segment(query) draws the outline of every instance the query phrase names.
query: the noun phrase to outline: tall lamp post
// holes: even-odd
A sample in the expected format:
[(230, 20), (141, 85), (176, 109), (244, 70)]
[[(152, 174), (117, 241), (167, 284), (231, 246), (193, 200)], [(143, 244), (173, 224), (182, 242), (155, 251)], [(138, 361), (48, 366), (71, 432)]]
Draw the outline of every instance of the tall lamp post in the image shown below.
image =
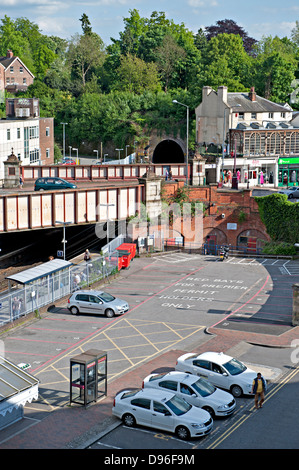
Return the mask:
[[(241, 107), (241, 105), (239, 104), (235, 104), (237, 105), (234, 105), (229, 108), (224, 107), (224, 112), (223, 121), (224, 119), (223, 126), (223, 132), (222, 151), (222, 184), (224, 181), (224, 147), (225, 143), (226, 127), (226, 111), (230, 111), (230, 109), (237, 107)], [(236, 187), (235, 189), (237, 189)]]
[(106, 207), (106, 211), (107, 227), (107, 238), (108, 254), (110, 254), (109, 239), (109, 207), (114, 206), (116, 205), (112, 203), (100, 203), (100, 206), (102, 206)]
[(120, 161), (120, 151), (124, 150), (122, 149), (118, 149), (118, 148), (114, 150), (118, 151), (118, 158)]
[(189, 145), (189, 106), (185, 104), (181, 103), (176, 100), (172, 100), (174, 101), (172, 102), (183, 106), (186, 107), (187, 111), (187, 126), (186, 145), (186, 185), (188, 185), (188, 163)]
[(75, 151), (76, 151), (76, 164), (78, 164), (78, 149), (76, 148), (71, 149)]
[(65, 261), (66, 253), (66, 246), (67, 240), (65, 238), (65, 229), (66, 225), (70, 225), (72, 223), (70, 222), (65, 222), (59, 221), (55, 221), (56, 225), (57, 224), (63, 225), (63, 238), (62, 242), (63, 246), (63, 258)]
[(63, 158), (65, 158), (65, 126), (69, 124), (65, 122), (63, 122), (59, 123), (63, 125)]

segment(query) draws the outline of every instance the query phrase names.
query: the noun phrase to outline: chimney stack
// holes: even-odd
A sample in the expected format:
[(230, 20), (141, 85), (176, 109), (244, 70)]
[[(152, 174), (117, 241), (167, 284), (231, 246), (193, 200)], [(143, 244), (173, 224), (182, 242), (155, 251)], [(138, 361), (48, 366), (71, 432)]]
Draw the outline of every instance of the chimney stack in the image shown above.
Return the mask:
[(256, 97), (255, 88), (253, 87), (251, 87), (249, 94), (249, 99), (254, 102), (256, 101)]
[(13, 53), (12, 50), (8, 49), (10, 50), (7, 50), (7, 56), (5, 57), (9, 58), (12, 58), (13, 57)]

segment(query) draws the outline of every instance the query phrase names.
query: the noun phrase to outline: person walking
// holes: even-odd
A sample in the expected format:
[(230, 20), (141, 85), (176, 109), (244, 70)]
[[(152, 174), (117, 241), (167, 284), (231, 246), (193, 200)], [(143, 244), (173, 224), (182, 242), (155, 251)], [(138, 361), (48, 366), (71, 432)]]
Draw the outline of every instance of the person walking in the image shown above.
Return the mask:
[(266, 382), (264, 378), (262, 377), (261, 373), (257, 373), (257, 377), (253, 380), (252, 389), (251, 393), (255, 395), (255, 409), (262, 408), (263, 405), (266, 388)]
[(23, 179), (21, 175), (19, 178), (19, 188), (22, 189), (23, 185), (24, 181), (23, 183)]

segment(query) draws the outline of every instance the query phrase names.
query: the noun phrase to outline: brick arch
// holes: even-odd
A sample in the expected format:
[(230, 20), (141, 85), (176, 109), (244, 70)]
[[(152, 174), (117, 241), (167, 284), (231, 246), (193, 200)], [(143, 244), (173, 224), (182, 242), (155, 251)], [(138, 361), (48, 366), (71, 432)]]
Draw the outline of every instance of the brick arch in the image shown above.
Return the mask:
[(218, 245), (223, 245), (228, 244), (228, 238), (226, 233), (222, 230), (218, 228), (212, 227), (205, 227), (204, 229), (203, 236), (205, 243), (206, 241), (208, 236), (211, 237), (215, 237), (215, 244)]
[(236, 245), (239, 246), (246, 246), (246, 242), (242, 243), (241, 244), (240, 237), (243, 237), (249, 239), (256, 239), (256, 248), (261, 248), (263, 245), (263, 241), (268, 241), (270, 240), (269, 236), (260, 230), (247, 227), (249, 228), (245, 229), (244, 228), (240, 231), (236, 237)]

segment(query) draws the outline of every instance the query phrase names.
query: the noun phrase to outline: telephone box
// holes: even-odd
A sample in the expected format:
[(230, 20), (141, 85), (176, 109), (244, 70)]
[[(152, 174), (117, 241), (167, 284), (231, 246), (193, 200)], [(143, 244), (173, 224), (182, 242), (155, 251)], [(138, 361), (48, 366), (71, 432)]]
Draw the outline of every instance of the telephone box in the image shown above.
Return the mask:
[(99, 350), (92, 349), (70, 359), (70, 404), (75, 403), (87, 406), (102, 397), (107, 395), (107, 353)]

